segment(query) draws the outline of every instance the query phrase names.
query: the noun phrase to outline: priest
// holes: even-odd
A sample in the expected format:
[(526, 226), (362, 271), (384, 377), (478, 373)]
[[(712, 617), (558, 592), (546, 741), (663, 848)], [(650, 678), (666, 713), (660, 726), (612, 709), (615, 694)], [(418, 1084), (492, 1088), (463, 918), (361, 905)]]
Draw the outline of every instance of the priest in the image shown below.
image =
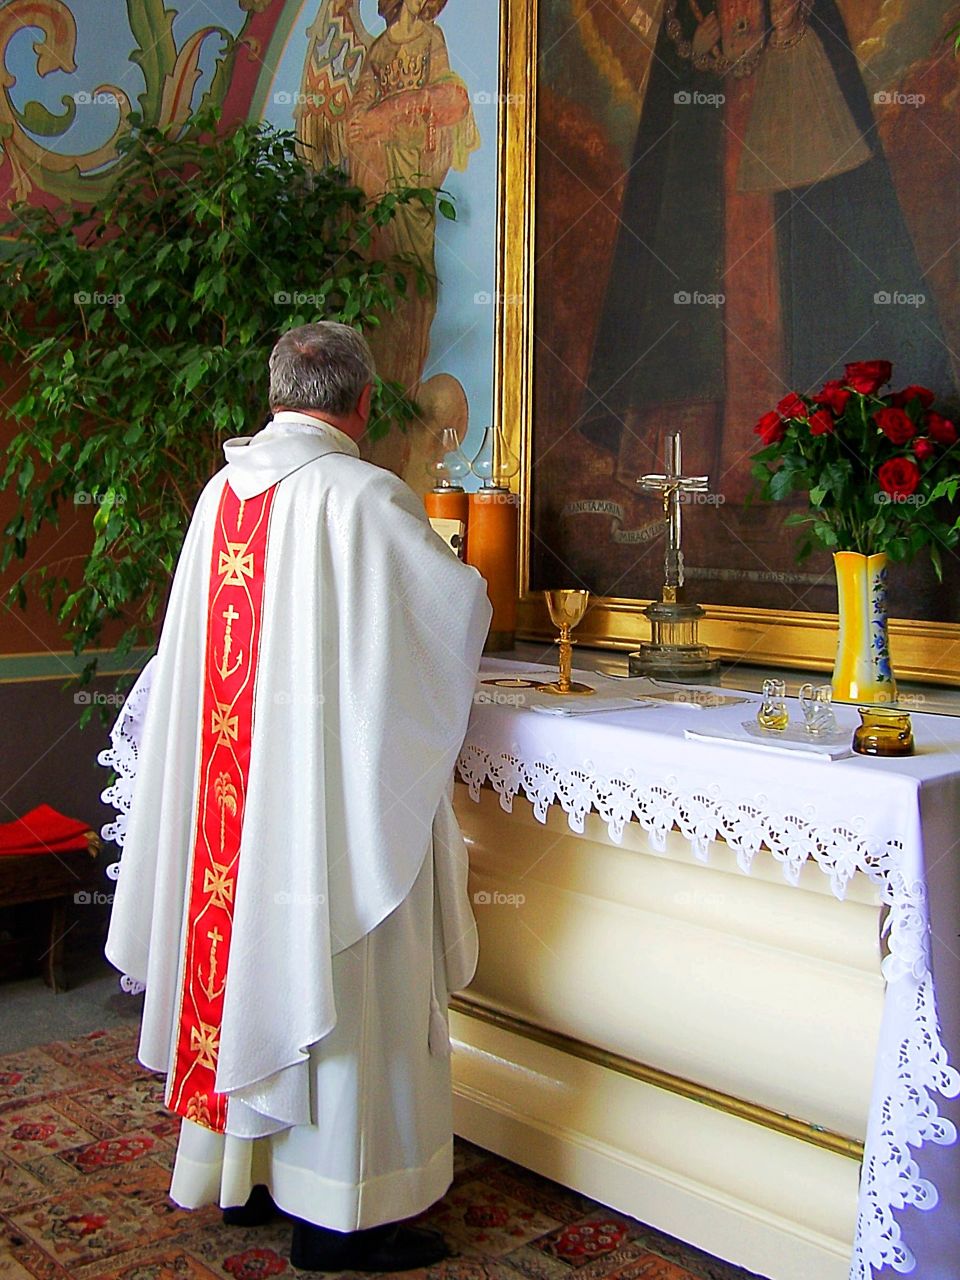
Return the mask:
[(442, 1196), (453, 1178), (447, 995), (472, 979), (477, 937), (466, 892), (466, 852), (450, 803), (452, 772), (467, 724), (490, 609), (480, 575), (458, 561), (430, 528), (416, 495), (395, 476), (360, 459), (357, 445), (370, 415), (373, 363), (366, 341), (348, 326), (320, 322), (281, 336), (270, 358), (270, 423), (256, 435), (225, 444), (226, 463), (202, 492), (183, 545), (155, 662), (106, 951), (111, 962), (146, 988), (139, 1054), (142, 1064), (166, 1075), (165, 1103), (183, 1119), (170, 1196), (186, 1209), (219, 1202), (228, 1222), (257, 1223), (279, 1209), (294, 1219), (291, 1262), (305, 1270), (402, 1270), (432, 1264), (447, 1252), (441, 1236), (400, 1224)]

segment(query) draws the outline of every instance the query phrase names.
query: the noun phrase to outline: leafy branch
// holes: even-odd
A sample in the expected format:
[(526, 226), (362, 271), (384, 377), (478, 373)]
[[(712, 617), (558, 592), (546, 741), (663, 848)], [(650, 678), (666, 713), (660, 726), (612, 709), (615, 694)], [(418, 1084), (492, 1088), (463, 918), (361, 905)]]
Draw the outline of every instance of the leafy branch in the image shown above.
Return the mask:
[[(93, 206), (57, 212), (21, 204), (0, 232), (9, 241), (0, 268), (0, 360), (16, 371), (12, 415), (19, 429), (8, 447), (0, 486), (15, 489), (19, 507), (7, 527), (0, 569), (25, 556), (42, 530), (80, 507), (91, 512), (91, 545), (79, 575), (53, 562), (21, 574), (9, 596), (22, 605), (34, 593), (62, 624), (76, 654), (96, 645), (107, 622), (120, 618), (125, 624), (118, 653), (151, 641), (193, 505), (205, 481), (222, 465), (225, 439), (257, 430), (266, 420), (267, 357), (278, 335), (288, 327), (331, 318), (369, 330), (402, 301), (410, 277), (419, 289), (429, 284), (417, 262), (372, 258), (373, 234), (405, 204), (437, 205), (437, 191), (402, 187), (372, 202), (337, 171), (314, 173), (296, 156), (294, 134), (247, 122), (218, 134), (216, 113), (205, 112), (164, 131), (131, 117), (115, 185)], [(414, 408), (397, 384), (377, 383), (371, 435), (408, 423)]]

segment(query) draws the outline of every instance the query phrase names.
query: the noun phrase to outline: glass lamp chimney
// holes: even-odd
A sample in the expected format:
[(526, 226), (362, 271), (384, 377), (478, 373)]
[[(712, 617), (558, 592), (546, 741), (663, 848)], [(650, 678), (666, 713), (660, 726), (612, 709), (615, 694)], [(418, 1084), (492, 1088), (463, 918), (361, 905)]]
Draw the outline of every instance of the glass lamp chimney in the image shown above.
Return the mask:
[(448, 427), (442, 430), (426, 468), (435, 490), (451, 489), (462, 490), (462, 480), (471, 473), (471, 464), (462, 450), (458, 434), (454, 428)]
[(502, 433), (499, 428), (491, 426), (486, 429), (479, 449), (472, 463), (472, 472), (481, 480), (482, 488), (492, 488), (505, 489), (509, 487), (508, 482), (519, 470), (519, 461), (510, 449)]

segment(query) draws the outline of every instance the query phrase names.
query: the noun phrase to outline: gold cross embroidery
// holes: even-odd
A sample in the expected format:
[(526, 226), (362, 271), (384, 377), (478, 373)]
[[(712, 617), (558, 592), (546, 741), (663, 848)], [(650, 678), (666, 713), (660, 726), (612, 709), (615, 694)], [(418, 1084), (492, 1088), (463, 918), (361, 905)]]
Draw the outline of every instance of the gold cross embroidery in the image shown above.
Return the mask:
[(217, 734), (216, 746), (226, 745), (229, 739), (236, 741), (238, 737), (238, 716), (229, 714), (231, 710), (231, 705), (218, 702), (212, 713), (212, 732)]
[(252, 577), (254, 573), (254, 554), (247, 551), (248, 544), (240, 542), (227, 542), (228, 551), (219, 551), (218, 575), (225, 575), (223, 585), (243, 585), (243, 577)]
[(229, 874), (229, 867), (212, 862), (210, 867), (204, 867), (203, 892), (211, 894), (211, 905), (226, 910), (233, 900), (235, 880)]
[(199, 1027), (191, 1027), (191, 1050), (197, 1051), (197, 1060), (200, 1065), (212, 1070), (216, 1069), (216, 1062), (219, 1049), (219, 1028), (212, 1026), (201, 1021)]

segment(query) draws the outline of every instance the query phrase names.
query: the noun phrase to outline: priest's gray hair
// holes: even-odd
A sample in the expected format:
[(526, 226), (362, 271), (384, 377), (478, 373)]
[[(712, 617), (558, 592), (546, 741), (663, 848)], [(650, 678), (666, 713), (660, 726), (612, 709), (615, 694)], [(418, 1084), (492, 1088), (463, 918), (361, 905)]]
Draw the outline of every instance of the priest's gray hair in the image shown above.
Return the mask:
[(270, 377), (269, 402), (271, 409), (311, 410), (341, 417), (352, 413), (365, 386), (372, 381), (375, 371), (374, 360), (368, 344), (361, 334), (351, 326), (329, 321), (300, 326), (284, 333), (274, 347), (269, 360)]

